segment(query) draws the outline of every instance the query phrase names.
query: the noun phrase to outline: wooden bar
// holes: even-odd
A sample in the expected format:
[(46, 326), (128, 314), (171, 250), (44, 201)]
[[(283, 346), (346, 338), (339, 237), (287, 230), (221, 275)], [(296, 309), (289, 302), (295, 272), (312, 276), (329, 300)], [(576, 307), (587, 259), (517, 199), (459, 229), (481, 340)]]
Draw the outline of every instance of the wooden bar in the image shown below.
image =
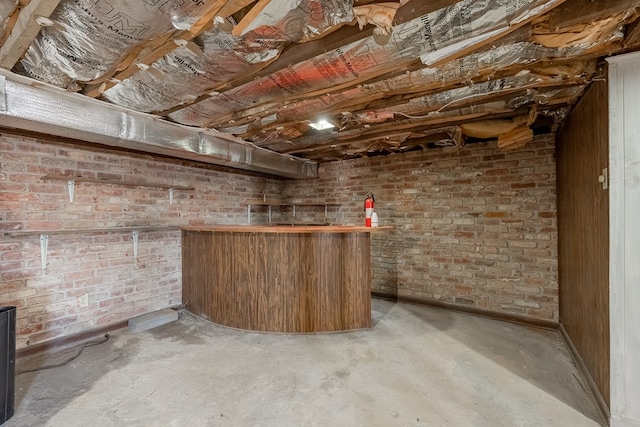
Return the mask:
[(221, 325), (248, 330), (270, 332), (303, 333), (355, 330), (371, 327), (371, 297), (370, 232), (377, 230), (365, 227), (279, 226), (222, 226), (210, 228), (183, 228), (183, 300), (187, 310), (200, 317)]

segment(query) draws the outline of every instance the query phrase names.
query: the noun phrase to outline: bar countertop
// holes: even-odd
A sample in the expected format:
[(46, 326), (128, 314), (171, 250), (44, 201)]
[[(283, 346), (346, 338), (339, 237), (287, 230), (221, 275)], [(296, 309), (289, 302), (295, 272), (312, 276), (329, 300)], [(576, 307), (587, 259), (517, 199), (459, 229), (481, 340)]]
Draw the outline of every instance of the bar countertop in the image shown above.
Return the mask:
[(199, 226), (186, 226), (181, 229), (185, 231), (204, 232), (222, 232), (259, 233), (342, 233), (365, 232), (372, 232), (392, 229), (393, 227), (389, 226), (377, 227), (353, 226), (341, 226), (301, 225), (201, 225)]

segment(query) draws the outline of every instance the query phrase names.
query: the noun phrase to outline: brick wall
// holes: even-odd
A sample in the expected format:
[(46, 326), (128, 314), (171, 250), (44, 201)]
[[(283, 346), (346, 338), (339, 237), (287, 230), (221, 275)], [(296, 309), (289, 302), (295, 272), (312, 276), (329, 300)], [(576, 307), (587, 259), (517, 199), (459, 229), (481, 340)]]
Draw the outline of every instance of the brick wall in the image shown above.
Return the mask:
[[(294, 219), (290, 207), (273, 208), (273, 221), (362, 224), (364, 194), (373, 191), (381, 225), (392, 225), (395, 229), (372, 235), (373, 290), (476, 307), (485, 310), (558, 320), (554, 141), (546, 136), (518, 151), (501, 151), (492, 143), (322, 164), (319, 179), (286, 181), (187, 161), (64, 144), (0, 133), (0, 305), (18, 306), (18, 348), (93, 328), (181, 303), (181, 262), (180, 231), (158, 230), (139, 233), (138, 258), (133, 258), (133, 235), (122, 231), (59, 234), (50, 232), (47, 269), (42, 272), (39, 235), (7, 236), (7, 231), (126, 227), (136, 225), (168, 225), (247, 222), (246, 203), (257, 200), (331, 203), (325, 219), (323, 207), (298, 207)], [(94, 178), (192, 186), (195, 190), (176, 190), (171, 204), (166, 190), (144, 187), (127, 187), (114, 184), (76, 183), (74, 204), (69, 202), (66, 182), (43, 180), (46, 174), (80, 175)], [(257, 206), (252, 213), (252, 222), (267, 222), (267, 208)]]
[[(558, 319), (557, 242), (554, 142), (553, 136), (545, 136), (517, 151), (502, 151), (493, 143), (470, 144), (459, 148), (436, 149), (381, 157), (321, 164), (319, 180), (286, 182), (283, 192), (284, 199), (302, 202), (323, 201), (340, 204), (329, 215), (330, 221), (341, 224), (362, 224), (364, 220), (363, 203), (366, 192), (373, 191), (381, 225), (391, 225), (395, 229), (372, 235), (373, 289), (408, 297), (439, 301), (486, 310), (554, 321)], [(323, 220), (323, 214), (316, 211), (301, 219), (318, 222)]]
[[(133, 256), (133, 237), (131, 231), (118, 231), (119, 227), (146, 225), (170, 225), (220, 223), (247, 223), (246, 203), (250, 200), (263, 200), (263, 192), (272, 200), (280, 198), (281, 180), (184, 161), (96, 148), (86, 148), (0, 133), (0, 305), (18, 307), (17, 348), (117, 322), (181, 302), (181, 236), (179, 230), (140, 231), (137, 258)], [(76, 183), (74, 202), (69, 202), (66, 181), (43, 180), (46, 174), (76, 175), (113, 181), (138, 181), (194, 187), (194, 190), (174, 190), (173, 205), (169, 203), (168, 190), (149, 187), (131, 187), (105, 183)], [(47, 271), (41, 271), (40, 235), (10, 236), (5, 233), (19, 230), (49, 230)], [(59, 233), (59, 231), (80, 228), (115, 228), (107, 233), (85, 232)], [(265, 212), (254, 212), (254, 220), (264, 221)]]

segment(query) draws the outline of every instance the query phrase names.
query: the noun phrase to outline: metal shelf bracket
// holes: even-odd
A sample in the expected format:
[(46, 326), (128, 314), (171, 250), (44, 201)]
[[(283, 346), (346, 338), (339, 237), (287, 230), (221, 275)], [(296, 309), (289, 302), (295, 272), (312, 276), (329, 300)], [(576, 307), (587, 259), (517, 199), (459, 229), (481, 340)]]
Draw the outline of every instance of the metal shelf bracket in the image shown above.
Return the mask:
[(45, 234), (41, 234), (40, 237), (41, 260), (42, 266), (42, 271), (45, 272), (46, 270), (47, 265), (48, 247), (48, 241), (49, 237)]
[(73, 180), (69, 180), (68, 183), (68, 190), (70, 204), (74, 202), (75, 184), (75, 181)]
[(137, 259), (138, 253), (138, 244), (139, 232), (138, 230), (134, 230), (133, 232), (132, 230), (133, 246), (134, 259)]

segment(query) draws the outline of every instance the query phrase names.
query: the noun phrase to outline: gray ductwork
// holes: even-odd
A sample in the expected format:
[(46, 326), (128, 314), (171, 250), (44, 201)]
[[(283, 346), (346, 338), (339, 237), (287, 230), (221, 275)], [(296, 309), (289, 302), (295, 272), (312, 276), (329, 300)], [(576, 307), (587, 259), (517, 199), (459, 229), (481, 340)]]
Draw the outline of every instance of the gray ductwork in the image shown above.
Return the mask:
[(159, 117), (129, 110), (48, 85), (0, 69), (0, 128), (20, 129), (117, 147), (170, 156), (292, 178), (316, 178), (318, 174), (318, 163), (266, 150), (231, 136), (212, 131), (173, 124)]

